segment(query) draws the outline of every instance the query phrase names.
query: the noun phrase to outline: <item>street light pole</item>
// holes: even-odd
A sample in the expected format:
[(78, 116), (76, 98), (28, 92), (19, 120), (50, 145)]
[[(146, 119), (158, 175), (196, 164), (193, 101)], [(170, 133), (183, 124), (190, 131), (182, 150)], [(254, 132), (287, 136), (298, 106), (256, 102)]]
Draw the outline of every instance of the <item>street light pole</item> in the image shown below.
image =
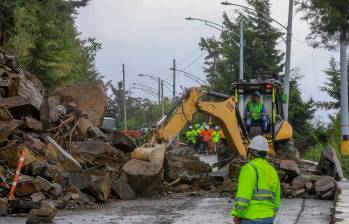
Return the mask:
[(176, 100), (176, 61), (177, 60), (173, 59), (173, 104)]
[(161, 80), (159, 76), (158, 79), (158, 98), (159, 104), (160, 106), (161, 98)]
[(127, 130), (127, 115), (126, 100), (126, 86), (125, 71), (125, 66), (126, 65), (122, 64), (123, 81), (123, 102), (124, 106), (123, 104), (124, 114), (124, 130), (128, 131)]
[(163, 118), (164, 114), (164, 89), (163, 86), (164, 88), (164, 83), (162, 79), (161, 82), (161, 114)]
[(140, 83), (131, 83), (135, 86), (139, 86), (144, 89), (146, 89), (155, 93), (157, 92), (157, 95), (159, 106), (161, 102), (161, 97), (160, 93), (161, 95), (160, 88), (160, 81), (159, 79), (159, 84), (158, 89), (156, 89), (150, 86)]
[[(185, 71), (178, 69), (177, 69), (174, 71), (182, 73), (189, 78), (201, 85), (208, 85), (207, 81), (203, 80), (197, 76), (194, 75)], [(173, 70), (173, 68), (170, 68), (170, 70)]]
[(286, 48), (286, 59), (285, 72), (284, 87), (284, 91), (287, 97), (286, 102), (284, 105), (284, 120), (288, 121), (289, 107), (289, 97), (290, 81), (291, 61), (292, 34), (293, 16), (293, 12), (294, 0), (289, 0), (289, 5), (288, 24), (287, 29)]
[(341, 137), (342, 135), (341, 144), (341, 153), (344, 155), (349, 155), (349, 129), (348, 108), (348, 61), (347, 44), (345, 41), (341, 40), (340, 45), (340, 72), (341, 80), (340, 78), (341, 83), (340, 90), (340, 101), (341, 109), (340, 107), (341, 127)]

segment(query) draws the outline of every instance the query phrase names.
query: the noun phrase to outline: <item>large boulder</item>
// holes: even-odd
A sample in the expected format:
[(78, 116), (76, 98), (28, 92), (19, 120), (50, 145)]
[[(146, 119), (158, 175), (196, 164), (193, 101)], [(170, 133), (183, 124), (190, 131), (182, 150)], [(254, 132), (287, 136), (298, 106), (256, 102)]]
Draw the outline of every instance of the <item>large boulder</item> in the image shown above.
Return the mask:
[(57, 210), (51, 203), (47, 202), (43, 202), (40, 208), (36, 209), (32, 209), (29, 213), (27, 217), (26, 224), (32, 224), (49, 223), (53, 223), (54, 217), (56, 216), (57, 212)]
[(87, 114), (88, 117), (92, 122), (95, 126), (100, 126), (103, 118), (104, 112), (107, 102), (107, 98), (105, 88), (101, 82), (95, 82), (88, 84), (79, 86), (69, 87), (62, 89), (59, 94), (61, 97), (61, 104), (68, 108), (70, 103), (76, 103), (76, 109), (83, 114)]
[(166, 180), (170, 181), (174, 181), (178, 178), (182, 178), (182, 182), (191, 181), (196, 177), (200, 178), (204, 174), (210, 172), (212, 169), (209, 164), (205, 163), (195, 156), (195, 152), (189, 147), (178, 148), (179, 149), (172, 150), (166, 153), (165, 168), (165, 176)]
[(297, 177), (292, 180), (292, 187), (296, 190), (298, 190), (308, 188), (308, 189), (312, 187), (312, 184), (311, 177), (307, 175), (301, 174), (303, 175), (301, 175)]
[(28, 196), (34, 193), (38, 192), (42, 190), (42, 188), (39, 182), (35, 179), (29, 176), (21, 175), (19, 179), (16, 187), (15, 194), (20, 197), (27, 196)]
[(315, 183), (315, 189), (318, 196), (323, 199), (333, 199), (336, 188), (336, 182), (334, 178), (329, 176), (321, 176)]
[(47, 137), (49, 144), (46, 145), (45, 150), (45, 156), (47, 160), (51, 161), (56, 163), (57, 167), (58, 167), (64, 170), (69, 171), (79, 170), (81, 169), (81, 165), (72, 157), (72, 155), (65, 150), (51, 138)]
[(111, 177), (109, 173), (106, 168), (92, 168), (74, 172), (71, 172), (69, 178), (69, 185), (75, 186), (83, 192), (95, 198), (99, 202), (105, 202), (108, 198), (111, 191), (111, 186), (112, 182)]
[(319, 163), (317, 167), (323, 174), (328, 175), (333, 177), (338, 181), (342, 179), (343, 177), (343, 173), (341, 164), (337, 156), (335, 150), (330, 146), (328, 146), (322, 151)]
[(291, 180), (299, 175), (300, 175), (301, 172), (296, 162), (292, 160), (281, 160), (279, 165), (281, 170), (285, 171), (287, 175), (287, 179), (290, 180)]
[(128, 183), (132, 188), (136, 194), (145, 195), (151, 194), (154, 189), (162, 182), (163, 178), (163, 168), (164, 160), (166, 149), (166, 145), (160, 144), (153, 147), (144, 147), (135, 149), (132, 154), (132, 159), (125, 163), (122, 169), (124, 173)]
[(112, 184), (112, 192), (120, 197), (121, 199), (126, 200), (131, 200), (136, 198), (135, 192), (134, 192), (125, 179), (124, 175), (123, 177), (122, 175), (116, 182)]

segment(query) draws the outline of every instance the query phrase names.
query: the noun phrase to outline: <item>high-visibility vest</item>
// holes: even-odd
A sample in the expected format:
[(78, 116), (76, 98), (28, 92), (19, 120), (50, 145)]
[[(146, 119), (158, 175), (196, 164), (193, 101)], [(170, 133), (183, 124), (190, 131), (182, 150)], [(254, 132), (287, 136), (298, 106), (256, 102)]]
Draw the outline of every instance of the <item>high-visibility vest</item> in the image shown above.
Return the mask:
[(216, 130), (215, 129), (212, 133), (212, 142), (217, 143), (219, 142), (220, 138), (220, 131)]
[(195, 139), (199, 134), (200, 136), (201, 130), (199, 128), (195, 128), (194, 127), (193, 132)]
[(232, 211), (232, 215), (235, 217), (239, 217), (244, 219), (253, 220), (258, 219), (271, 218), (275, 216), (277, 211), (280, 206), (280, 183), (277, 172), (269, 163), (268, 161), (262, 158), (256, 158), (243, 166), (240, 172), (238, 183), (238, 189)]
[(186, 136), (187, 142), (197, 143), (196, 142), (196, 131), (194, 130), (189, 130), (186, 132)]
[(259, 102), (260, 103), (254, 104), (254, 103), (250, 101), (249, 103), (248, 101), (247, 108), (248, 112), (252, 114), (252, 119), (255, 120), (260, 120), (261, 118), (263, 107), (263, 103)]

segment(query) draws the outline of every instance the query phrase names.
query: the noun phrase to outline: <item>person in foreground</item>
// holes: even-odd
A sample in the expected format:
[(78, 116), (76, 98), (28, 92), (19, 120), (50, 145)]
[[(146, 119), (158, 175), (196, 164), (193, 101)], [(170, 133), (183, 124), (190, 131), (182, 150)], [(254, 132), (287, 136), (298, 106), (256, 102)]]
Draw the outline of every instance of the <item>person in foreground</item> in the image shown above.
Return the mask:
[(262, 136), (257, 136), (252, 139), (248, 148), (248, 157), (251, 160), (241, 168), (238, 181), (238, 189), (232, 211), (232, 217), (233, 215), (235, 224), (274, 224), (274, 219), (280, 206), (280, 183), (277, 172), (266, 159), (268, 148), (268, 140)]

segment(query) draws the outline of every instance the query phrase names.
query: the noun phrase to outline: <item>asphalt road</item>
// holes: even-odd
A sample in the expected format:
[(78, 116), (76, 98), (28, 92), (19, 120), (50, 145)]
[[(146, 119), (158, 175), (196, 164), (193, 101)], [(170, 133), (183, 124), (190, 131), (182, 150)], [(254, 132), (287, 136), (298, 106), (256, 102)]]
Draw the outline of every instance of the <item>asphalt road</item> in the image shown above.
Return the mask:
[[(234, 221), (230, 215), (230, 209), (233, 202), (228, 198), (194, 198), (178, 196), (178, 198), (150, 200), (148, 199), (141, 199), (130, 201), (120, 201), (114, 202), (101, 209), (76, 211), (60, 211), (55, 220), (55, 224), (138, 224), (142, 223), (151, 224), (180, 224), (227, 223), (231, 224)], [(284, 199), (278, 215), (275, 222), (277, 224), (326, 224), (330, 223), (330, 209), (332, 202), (330, 201), (291, 199)], [(25, 224), (25, 218), (19, 217), (4, 217), (0, 219), (0, 223), (17, 224)]]
[[(115, 201), (99, 209), (75, 211), (60, 211), (55, 219), (55, 224), (139, 224), (143, 223), (150, 224), (195, 224), (212, 223), (221, 224), (226, 223), (232, 224), (233, 220), (230, 214), (230, 210), (233, 202), (231, 198), (197, 198), (179, 195), (165, 199), (139, 199), (131, 201)], [(275, 221), (275, 224), (326, 224), (330, 223), (332, 201), (293, 199), (283, 199), (281, 207)], [(25, 217), (1, 217), (0, 223), (17, 224), (25, 224)], [(201, 156), (201, 159), (211, 164), (215, 162), (215, 156)]]

